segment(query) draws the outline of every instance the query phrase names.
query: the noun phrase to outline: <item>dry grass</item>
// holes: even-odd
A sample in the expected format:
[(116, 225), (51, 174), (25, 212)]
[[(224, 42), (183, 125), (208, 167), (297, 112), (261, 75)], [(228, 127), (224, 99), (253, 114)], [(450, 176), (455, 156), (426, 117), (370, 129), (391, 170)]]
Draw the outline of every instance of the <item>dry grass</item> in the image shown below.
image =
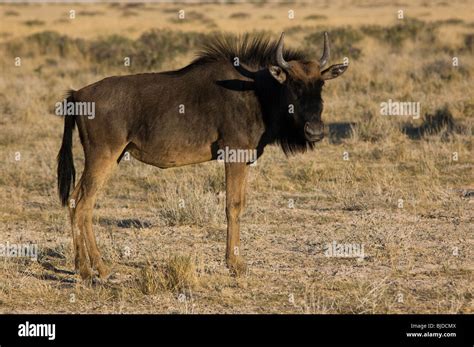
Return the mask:
[(190, 256), (180, 255), (173, 255), (168, 258), (163, 266), (159, 270), (149, 265), (149, 264), (141, 269), (139, 281), (141, 289), (144, 294), (155, 294), (159, 291), (164, 291), (168, 290), (174, 292), (178, 292), (182, 293), (194, 289), (197, 283), (197, 275), (195, 265), (193, 260)]
[[(40, 255), (37, 262), (26, 259), (0, 258), (0, 312), (143, 313), (474, 313), (473, 284), (473, 124), (474, 102), (472, 90), (474, 19), (463, 1), (427, 3), (419, 0), (403, 6), (407, 21), (397, 22), (396, 11), (403, 5), (331, 2), (327, 5), (283, 4), (185, 5), (190, 21), (178, 22), (177, 13), (183, 7), (171, 4), (130, 6), (116, 4), (74, 5), (77, 17), (72, 22), (68, 17), (70, 5), (0, 5), (0, 60), (2, 71), (0, 75), (0, 242), (39, 244)], [(217, 30), (230, 32), (267, 31), (276, 38), (284, 27), (288, 44), (319, 56), (322, 30), (331, 31), (333, 62), (349, 56), (350, 68), (342, 78), (328, 82), (324, 92), (325, 106), (324, 116), (329, 136), (313, 152), (286, 159), (278, 148), (270, 148), (250, 171), (247, 208), (241, 220), (243, 253), (248, 262), (248, 272), (239, 278), (230, 276), (224, 264), (225, 243), (224, 182), (222, 165), (214, 162), (162, 171), (134, 160), (123, 161), (100, 196), (94, 215), (94, 226), (100, 248), (107, 263), (113, 266), (113, 276), (106, 282), (83, 283), (73, 272), (70, 231), (66, 211), (60, 208), (56, 193), (55, 160), (62, 136), (62, 121), (51, 114), (55, 103), (69, 87), (77, 89), (112, 74), (178, 68), (190, 61), (201, 38)], [(421, 117), (380, 116), (380, 103), (389, 99), (421, 102)], [(325, 257), (325, 245), (333, 243), (364, 245), (365, 259)], [(74, 153), (78, 173), (84, 165), (79, 142), (75, 136)], [(123, 55), (132, 56), (132, 68), (123, 67)], [(22, 67), (12, 65), (16, 56), (22, 57)], [(452, 67), (452, 56), (459, 56), (460, 66)], [(290, 7), (297, 15), (292, 21), (287, 18)]]

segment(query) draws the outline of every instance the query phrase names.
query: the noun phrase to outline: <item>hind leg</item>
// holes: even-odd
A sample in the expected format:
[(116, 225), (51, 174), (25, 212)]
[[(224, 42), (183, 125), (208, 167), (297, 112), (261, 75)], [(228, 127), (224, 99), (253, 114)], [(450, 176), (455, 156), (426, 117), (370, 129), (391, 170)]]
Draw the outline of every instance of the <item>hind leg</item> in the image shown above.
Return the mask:
[(80, 271), (80, 256), (81, 248), (80, 250), (79, 230), (75, 227), (75, 223), (76, 217), (75, 213), (77, 201), (78, 201), (82, 178), (81, 178), (70, 197), (68, 203), (71, 224), (73, 243), (74, 259), (75, 271), (78, 272)]
[[(79, 267), (82, 278), (90, 278), (92, 274), (87, 271), (90, 262), (92, 269), (97, 269), (101, 278), (107, 277), (109, 272), (103, 261), (97, 246), (96, 239), (92, 227), (92, 213), (98, 192), (103, 185), (113, 169), (117, 164), (117, 159), (122, 151), (94, 153), (86, 157), (86, 165), (81, 179), (79, 191), (79, 198), (76, 204), (75, 213), (77, 224), (79, 231), (77, 239), (77, 245), (79, 245)], [(86, 253), (87, 257), (83, 257), (84, 253)]]
[(83, 279), (87, 279), (92, 277), (92, 270), (89, 264), (89, 258), (86, 246), (84, 234), (84, 216), (81, 203), (82, 193), (81, 195), (84, 173), (70, 197), (68, 203), (70, 214), (72, 230), (74, 253), (74, 257), (75, 271), (80, 273), (80, 274)]

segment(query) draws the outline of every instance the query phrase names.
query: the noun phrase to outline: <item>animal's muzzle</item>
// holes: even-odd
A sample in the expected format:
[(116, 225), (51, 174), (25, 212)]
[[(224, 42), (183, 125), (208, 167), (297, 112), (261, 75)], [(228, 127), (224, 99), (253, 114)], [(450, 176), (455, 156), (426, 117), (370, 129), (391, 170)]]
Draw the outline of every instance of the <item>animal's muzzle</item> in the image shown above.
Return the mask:
[(321, 141), (324, 137), (324, 126), (323, 122), (306, 122), (305, 126), (304, 127), (304, 132), (306, 140), (310, 142), (314, 142)]

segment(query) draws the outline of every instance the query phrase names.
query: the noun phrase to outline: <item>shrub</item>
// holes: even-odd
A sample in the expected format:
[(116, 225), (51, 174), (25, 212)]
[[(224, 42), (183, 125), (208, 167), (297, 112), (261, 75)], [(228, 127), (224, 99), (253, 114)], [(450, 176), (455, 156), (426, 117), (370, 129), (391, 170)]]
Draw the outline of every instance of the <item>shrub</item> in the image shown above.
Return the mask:
[(323, 15), (311, 14), (313, 15), (309, 15), (305, 17), (304, 16), (304, 20), (320, 20), (327, 19), (327, 16)]
[(28, 20), (22, 23), (28, 26), (41, 26), (45, 24), (45, 22), (40, 20)]
[(84, 40), (71, 38), (53, 31), (45, 31), (36, 33), (26, 37), (26, 39), (22, 41), (11, 41), (7, 43), (7, 51), (15, 52), (15, 54), (20, 55), (28, 56), (45, 55), (49, 54), (64, 57), (75, 54), (79, 51), (80, 52), (85, 53), (86, 49), (86, 45)]
[[(356, 47), (355, 44), (362, 40), (363, 36), (360, 31), (351, 27), (338, 27), (340, 28), (331, 29), (329, 33), (331, 47), (331, 51), (336, 53), (340, 56), (347, 56), (353, 59), (358, 59), (361, 55), (362, 52), (360, 48)], [(309, 50), (310, 50), (311, 54), (321, 54), (323, 45), (323, 34), (324, 30), (318, 29), (317, 31), (308, 35), (304, 38)]]
[(137, 52), (134, 41), (125, 37), (117, 35), (113, 35), (108, 37), (100, 39), (91, 43), (89, 46), (87, 54), (91, 60), (102, 64), (111, 65), (116, 65), (120, 64), (124, 57), (129, 57), (134, 56)]
[(465, 66), (461, 66), (453, 67), (450, 60), (438, 60), (427, 64), (423, 66), (422, 71), (424, 78), (430, 78), (437, 77), (445, 81), (450, 81), (456, 78), (465, 78), (469, 76), (469, 71)]
[(229, 18), (234, 19), (246, 19), (250, 17), (250, 14), (243, 12), (238, 12), (231, 14), (229, 17)]
[(378, 25), (374, 25), (362, 26), (361, 29), (364, 34), (371, 36), (382, 42), (390, 45), (395, 48), (400, 48), (407, 39), (415, 40), (417, 39), (427, 43), (435, 43), (437, 39), (435, 30), (439, 25), (432, 23), (428, 24), (418, 19), (405, 19), (392, 26), (386, 27)]
[(145, 69), (154, 69), (159, 68), (164, 61), (172, 59), (177, 56), (195, 48), (199, 42), (203, 39), (204, 35), (199, 33), (191, 32), (180, 32), (165, 30), (152, 30), (142, 34), (136, 42), (136, 56), (134, 62), (134, 68), (142, 70)]
[(52, 55), (64, 58), (76, 58), (88, 60), (96, 64), (96, 69), (107, 71), (122, 67), (124, 57), (130, 57), (132, 62), (130, 71), (134, 72), (158, 69), (166, 60), (170, 60), (194, 48), (205, 35), (200, 33), (190, 32), (180, 32), (165, 30), (152, 30), (143, 33), (136, 41), (120, 35), (113, 35), (89, 41), (69, 37), (54, 31), (44, 31), (27, 36), (25, 40), (17, 40), (6, 43), (7, 51), (24, 56)]
[(466, 34), (464, 37), (464, 49), (471, 53), (474, 53), (474, 34), (470, 33), (471, 34)]
[(21, 15), (16, 11), (12, 10), (8, 10), (4, 12), (4, 16), (17, 16)]

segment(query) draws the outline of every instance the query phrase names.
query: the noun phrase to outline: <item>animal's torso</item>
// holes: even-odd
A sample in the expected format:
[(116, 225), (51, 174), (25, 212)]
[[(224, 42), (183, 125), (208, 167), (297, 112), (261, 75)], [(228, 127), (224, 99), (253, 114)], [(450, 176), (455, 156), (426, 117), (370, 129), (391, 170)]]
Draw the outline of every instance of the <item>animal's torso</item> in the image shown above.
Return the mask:
[(76, 101), (95, 102), (96, 113), (94, 119), (82, 118), (78, 119), (79, 129), (86, 132), (91, 145), (103, 143), (102, 137), (107, 136), (112, 141), (129, 143), (127, 149), (133, 156), (142, 161), (160, 167), (171, 167), (207, 161), (215, 158), (217, 149), (225, 147), (244, 149), (255, 149), (265, 130), (258, 100), (253, 90), (241, 90), (240, 85), (244, 83), (251, 84), (249, 80), (241, 75), (228, 62), (214, 62), (204, 67), (195, 67), (177, 72), (142, 74), (107, 78), (77, 91), (74, 95)]

